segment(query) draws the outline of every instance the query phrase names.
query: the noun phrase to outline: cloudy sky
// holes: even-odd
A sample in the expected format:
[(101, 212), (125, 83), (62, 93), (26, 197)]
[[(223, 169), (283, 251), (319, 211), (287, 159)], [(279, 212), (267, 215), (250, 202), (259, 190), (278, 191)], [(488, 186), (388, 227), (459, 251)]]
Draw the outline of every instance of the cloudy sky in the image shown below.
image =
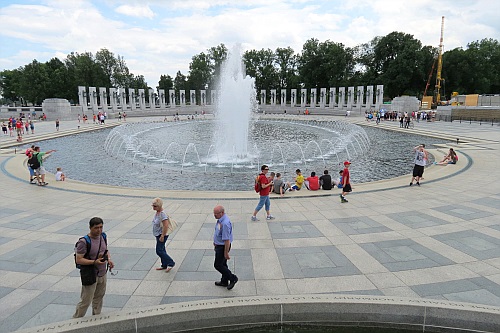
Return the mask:
[(178, 70), (187, 75), (191, 56), (223, 43), (230, 49), (235, 43), (241, 43), (244, 50), (265, 48), (292, 47), (296, 53), (300, 52), (305, 41), (313, 37), (321, 41), (329, 40), (351, 46), (370, 41), (374, 36), (383, 36), (393, 31), (399, 31), (411, 34), (425, 45), (439, 46), (441, 16), (445, 16), (444, 46), (446, 50), (466, 46), (469, 42), (487, 38), (500, 39), (500, 0), (250, 0), (41, 0), (37, 1), (21, 0), (0, 0), (0, 70), (11, 69), (28, 64), (34, 59), (44, 62), (56, 57), (62, 60), (71, 52), (96, 52), (103, 48), (123, 57), (132, 73), (145, 76), (149, 86), (156, 87), (160, 75), (169, 73), (173, 78)]

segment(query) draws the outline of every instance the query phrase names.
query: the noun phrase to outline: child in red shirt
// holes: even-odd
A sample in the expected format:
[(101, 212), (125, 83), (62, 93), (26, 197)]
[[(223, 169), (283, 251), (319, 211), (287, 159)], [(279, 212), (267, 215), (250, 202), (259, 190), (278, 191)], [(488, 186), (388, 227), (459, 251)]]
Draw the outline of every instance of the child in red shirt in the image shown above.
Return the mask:
[(352, 191), (352, 189), (350, 183), (350, 177), (349, 168), (351, 164), (349, 161), (345, 161), (344, 164), (344, 168), (342, 176), (342, 193), (340, 194), (341, 202), (342, 203), (347, 203), (348, 201), (345, 197), (348, 193)]

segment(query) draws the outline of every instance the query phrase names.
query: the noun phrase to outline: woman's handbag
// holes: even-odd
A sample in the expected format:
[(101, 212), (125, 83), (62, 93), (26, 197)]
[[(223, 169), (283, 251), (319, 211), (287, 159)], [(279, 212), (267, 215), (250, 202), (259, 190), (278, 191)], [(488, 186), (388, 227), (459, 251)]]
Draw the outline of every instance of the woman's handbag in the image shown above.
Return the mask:
[(167, 233), (165, 234), (170, 235), (177, 227), (178, 226), (176, 221), (170, 217), (169, 218), (169, 225), (167, 229)]
[(97, 279), (96, 269), (94, 265), (81, 265), (80, 268), (80, 273), (82, 285), (85, 286), (94, 285), (92, 284), (96, 283)]

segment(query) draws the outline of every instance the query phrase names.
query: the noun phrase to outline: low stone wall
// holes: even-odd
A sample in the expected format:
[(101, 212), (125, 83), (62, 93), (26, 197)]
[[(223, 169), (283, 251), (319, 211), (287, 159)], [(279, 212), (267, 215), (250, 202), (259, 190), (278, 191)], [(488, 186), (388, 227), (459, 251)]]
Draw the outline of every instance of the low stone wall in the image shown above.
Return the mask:
[(24, 330), (17, 332), (63, 332), (86, 333), (90, 332), (101, 333), (120, 332), (125, 333), (146, 332), (150, 333), (171, 332), (226, 332), (232, 329), (271, 325), (281, 326), (286, 325), (350, 326), (357, 327), (381, 327), (417, 330), (423, 332), (459, 332), (464, 333), (469, 332), (496, 333), (500, 332), (500, 307), (461, 303), (437, 300), (374, 296), (334, 295), (301, 295), (238, 297), (169, 304), (132, 310), (124, 310), (112, 313), (75, 319)]
[(477, 121), (489, 121), (500, 122), (500, 107), (468, 107), (466, 108), (453, 108), (451, 113), (451, 117), (453, 121), (462, 119), (468, 121), (468, 120)]

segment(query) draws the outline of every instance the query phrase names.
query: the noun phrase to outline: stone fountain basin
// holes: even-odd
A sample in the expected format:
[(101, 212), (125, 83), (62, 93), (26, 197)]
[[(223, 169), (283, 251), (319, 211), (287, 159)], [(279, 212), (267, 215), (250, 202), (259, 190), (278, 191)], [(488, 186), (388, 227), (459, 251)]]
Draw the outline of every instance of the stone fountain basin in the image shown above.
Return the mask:
[(229, 330), (268, 325), (312, 325), (329, 326), (380, 327), (417, 330), (421, 332), (500, 332), (500, 307), (437, 300), (396, 297), (341, 295), (286, 295), (284, 296), (267, 296), (241, 297), (195, 301), (147, 307), (135, 310), (127, 310), (70, 320), (20, 331), (19, 332), (82, 332), (122, 332), (126, 333), (139, 332), (225, 332)]

